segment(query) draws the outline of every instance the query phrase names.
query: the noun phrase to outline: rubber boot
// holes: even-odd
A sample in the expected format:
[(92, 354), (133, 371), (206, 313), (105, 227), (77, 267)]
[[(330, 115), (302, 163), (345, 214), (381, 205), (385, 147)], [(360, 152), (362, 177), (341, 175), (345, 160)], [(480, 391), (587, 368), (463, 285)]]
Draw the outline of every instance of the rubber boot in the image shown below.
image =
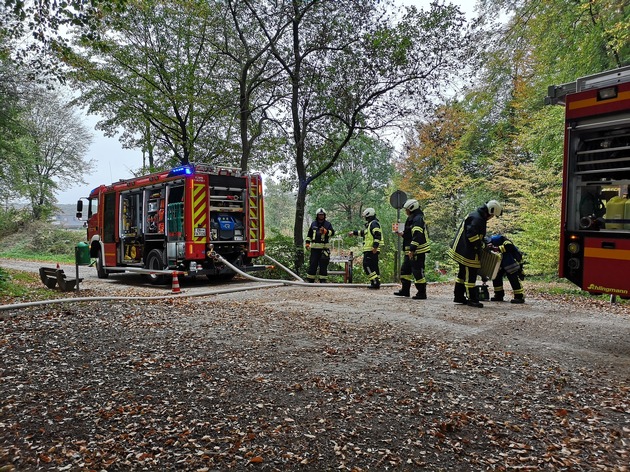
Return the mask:
[(370, 286), (367, 288), (376, 290), (380, 289), (380, 280), (376, 279), (370, 281)]
[(463, 304), (467, 304), (467, 300), (465, 294), (465, 288), (464, 284), (458, 283), (455, 284), (454, 295), (454, 303)]
[(416, 283), (415, 286), (417, 289), (417, 293), (411, 298), (416, 299), (427, 299), (426, 288), (426, 283)]
[(401, 281), (402, 287), (399, 291), (395, 292), (394, 291), (394, 295), (399, 296), (409, 297), (410, 293), (411, 281), (406, 279), (402, 279)]
[(502, 291), (495, 291), (493, 297), (491, 297), (490, 301), (503, 302), (504, 300), (504, 292)]
[(483, 304), (479, 302), (477, 289), (476, 287), (472, 287), (469, 291), (469, 295), (470, 297), (467, 303), (467, 305), (472, 307), (481, 308), (483, 307)]
[(511, 303), (516, 304), (521, 304), (525, 303), (524, 297), (523, 294), (517, 294), (513, 297), (515, 298), (511, 300)]

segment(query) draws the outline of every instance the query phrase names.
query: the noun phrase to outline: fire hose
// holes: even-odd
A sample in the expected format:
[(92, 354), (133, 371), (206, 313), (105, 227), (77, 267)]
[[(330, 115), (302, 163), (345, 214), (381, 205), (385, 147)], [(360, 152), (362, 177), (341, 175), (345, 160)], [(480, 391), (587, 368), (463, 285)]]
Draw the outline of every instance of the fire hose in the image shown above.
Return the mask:
[[(265, 256), (272, 262), (297, 279), (296, 281), (277, 279), (265, 279), (253, 276), (239, 269), (218, 254), (214, 253), (211, 255), (216, 261), (220, 262), (238, 274), (246, 278), (255, 282), (263, 282), (263, 285), (210, 290), (196, 293), (182, 293), (165, 295), (149, 296), (114, 296), (80, 297), (45, 300), (6, 305), (0, 306), (0, 311), (15, 310), (23, 308), (46, 305), (65, 303), (71, 303), (95, 301), (151, 300), (169, 299), (185, 297), (199, 297), (232, 293), (243, 291), (278, 287), (285, 285), (294, 285), (306, 287), (329, 288), (366, 288), (365, 284), (338, 284), (334, 283), (320, 284), (306, 283), (296, 274), (269, 256)], [(381, 286), (394, 286), (397, 284), (384, 284)]]
[[(273, 262), (277, 264), (282, 268), (290, 273), (295, 277), (299, 279), (299, 281), (293, 281), (278, 279), (264, 279), (252, 276), (234, 266), (218, 254), (214, 253), (212, 257), (216, 260), (224, 264), (238, 274), (253, 281), (260, 282), (275, 282), (287, 285), (295, 285), (308, 287), (327, 288), (366, 288), (366, 284), (351, 284), (343, 283), (339, 284), (335, 283), (318, 284), (304, 282), (301, 278), (280, 264), (270, 257), (266, 256)], [(397, 284), (382, 284), (381, 286), (387, 287), (388, 286), (397, 286)]]

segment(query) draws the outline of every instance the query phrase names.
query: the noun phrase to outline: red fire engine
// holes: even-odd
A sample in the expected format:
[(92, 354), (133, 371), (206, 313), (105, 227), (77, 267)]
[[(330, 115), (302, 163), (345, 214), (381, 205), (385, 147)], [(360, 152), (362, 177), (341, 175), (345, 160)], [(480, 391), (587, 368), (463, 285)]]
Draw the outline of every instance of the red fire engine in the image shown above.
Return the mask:
[[(265, 266), (252, 266), (252, 259), (265, 254), (262, 180), (260, 174), (243, 172), (239, 169), (198, 164), (180, 167), (95, 188), (87, 199), (87, 235), (90, 247), (90, 257), (95, 258), (98, 278), (106, 278), (110, 272), (133, 271), (147, 273), (154, 284), (166, 282), (166, 274), (155, 271), (176, 270), (193, 275), (219, 276), (229, 278), (235, 275), (234, 271), (214, 258), (213, 254), (218, 254), (242, 271), (256, 270)], [(83, 198), (77, 203), (77, 216), (81, 218), (83, 210)]]
[(630, 181), (630, 67), (625, 67), (578, 79), (572, 83), (549, 87), (546, 104), (561, 104), (565, 106), (565, 130), (559, 275), (569, 280), (590, 293), (616, 295), (630, 299), (630, 201), (628, 197)]

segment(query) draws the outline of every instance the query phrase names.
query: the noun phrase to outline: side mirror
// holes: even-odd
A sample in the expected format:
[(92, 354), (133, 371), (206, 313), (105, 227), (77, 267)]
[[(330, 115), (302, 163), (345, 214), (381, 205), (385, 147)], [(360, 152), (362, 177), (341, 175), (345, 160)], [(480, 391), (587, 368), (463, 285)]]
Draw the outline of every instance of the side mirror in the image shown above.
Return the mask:
[(83, 202), (82, 200), (78, 200), (76, 210), (76, 218), (81, 219), (82, 217), (83, 206)]

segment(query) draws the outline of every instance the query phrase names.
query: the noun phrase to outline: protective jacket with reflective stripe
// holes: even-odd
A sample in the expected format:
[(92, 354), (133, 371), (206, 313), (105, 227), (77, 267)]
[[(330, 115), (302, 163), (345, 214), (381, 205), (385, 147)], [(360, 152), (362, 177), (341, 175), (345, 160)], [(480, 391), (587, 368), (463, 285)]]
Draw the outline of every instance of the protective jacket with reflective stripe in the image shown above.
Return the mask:
[(522, 254), (512, 241), (502, 235), (496, 235), (491, 238), (491, 242), (494, 247), (499, 250), (502, 255), (501, 266), (509, 275), (517, 272), (521, 269)]
[(365, 224), (365, 230), (361, 230), (356, 233), (364, 238), (364, 242), (363, 249), (364, 252), (371, 252), (373, 248), (377, 248), (377, 252), (380, 252), (380, 246), (382, 242), (382, 232), (380, 224), (376, 217), (369, 217)]
[[(316, 219), (312, 222), (307, 234), (305, 242), (310, 245), (312, 249), (326, 249), (330, 247), (329, 241), (335, 233), (331, 223), (327, 220), (320, 221)], [(326, 234), (321, 234), (321, 229), (322, 227), (326, 229)]]
[(447, 253), (455, 261), (468, 267), (477, 268), (481, 268), (480, 253), (483, 247), (487, 228), (487, 221), (489, 214), (485, 205), (470, 213), (460, 225), (456, 234)]
[(403, 234), (403, 250), (419, 253), (426, 253), (430, 251), (429, 241), (426, 232), (426, 226), (424, 220), (424, 215), (421, 209), (417, 209), (409, 215), (405, 223)]

